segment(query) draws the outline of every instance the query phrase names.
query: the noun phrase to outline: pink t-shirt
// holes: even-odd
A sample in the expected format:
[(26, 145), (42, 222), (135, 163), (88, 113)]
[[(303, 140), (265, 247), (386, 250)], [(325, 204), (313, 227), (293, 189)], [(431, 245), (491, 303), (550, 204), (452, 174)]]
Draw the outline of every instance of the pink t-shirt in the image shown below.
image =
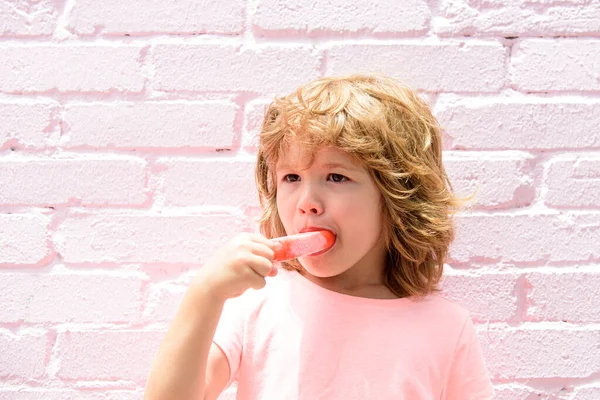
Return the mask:
[(493, 392), (474, 327), (467, 311), (458, 305), (435, 294), (419, 301), (407, 298), (386, 300), (371, 299), (349, 296), (324, 289), (295, 272), (280, 269), (278, 276), (268, 279), (267, 287), (257, 291), (250, 290), (240, 297), (227, 301), (213, 341), (225, 352), (231, 371), (230, 383), (238, 380), (237, 399), (296, 400), (341, 399), (346, 400), (361, 399), (453, 400), (492, 399)]

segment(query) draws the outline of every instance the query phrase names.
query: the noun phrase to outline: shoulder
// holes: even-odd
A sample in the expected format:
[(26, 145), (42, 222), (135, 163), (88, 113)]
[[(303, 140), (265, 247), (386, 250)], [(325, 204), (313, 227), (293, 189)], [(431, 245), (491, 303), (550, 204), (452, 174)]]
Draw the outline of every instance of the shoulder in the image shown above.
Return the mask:
[(457, 302), (448, 298), (444, 293), (438, 293), (430, 295), (432, 301), (438, 308), (464, 318), (469, 315), (469, 310), (465, 307)]
[(447, 327), (453, 326), (462, 329), (465, 323), (470, 322), (471, 318), (469, 310), (460, 304), (447, 298), (443, 293), (438, 293), (434, 294), (431, 294), (420, 300), (415, 301), (419, 312), (436, 322)]
[(458, 348), (464, 344), (475, 342), (476, 336), (473, 323), (468, 309), (456, 302), (436, 293), (428, 295), (424, 299), (416, 301), (411, 316), (411, 320), (417, 327), (420, 338), (426, 342), (430, 343), (436, 349), (440, 351), (444, 358), (450, 357)]

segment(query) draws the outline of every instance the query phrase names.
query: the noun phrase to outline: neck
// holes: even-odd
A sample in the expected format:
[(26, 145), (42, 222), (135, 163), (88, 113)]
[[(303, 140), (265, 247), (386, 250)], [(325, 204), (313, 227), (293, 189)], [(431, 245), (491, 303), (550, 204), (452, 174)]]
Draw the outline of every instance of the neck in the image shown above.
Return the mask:
[(366, 277), (362, 276), (358, 279), (353, 279), (350, 275), (348, 271), (336, 276), (323, 278), (314, 276), (303, 270), (299, 272), (307, 279), (325, 289), (330, 290), (335, 292), (352, 296), (377, 299), (392, 299), (399, 298), (388, 289), (383, 283), (383, 276), (370, 279)]
[(387, 298), (397, 298), (384, 283), (384, 276), (387, 254), (382, 248), (381, 251), (375, 251), (376, 257), (371, 256), (361, 260), (355, 265), (338, 275), (327, 277), (320, 277), (314, 276), (303, 269), (300, 272), (305, 278), (326, 289), (340, 293), (360, 297), (389, 299)]

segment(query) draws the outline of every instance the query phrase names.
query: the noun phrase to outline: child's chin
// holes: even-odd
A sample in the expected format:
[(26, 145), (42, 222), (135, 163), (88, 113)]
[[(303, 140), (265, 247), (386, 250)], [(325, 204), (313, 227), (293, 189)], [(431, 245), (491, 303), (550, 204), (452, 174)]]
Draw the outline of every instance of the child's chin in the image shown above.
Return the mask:
[(322, 278), (328, 278), (336, 276), (344, 272), (345, 270), (340, 268), (336, 268), (330, 263), (316, 262), (312, 260), (302, 260), (301, 263), (305, 271), (311, 275), (315, 277)]

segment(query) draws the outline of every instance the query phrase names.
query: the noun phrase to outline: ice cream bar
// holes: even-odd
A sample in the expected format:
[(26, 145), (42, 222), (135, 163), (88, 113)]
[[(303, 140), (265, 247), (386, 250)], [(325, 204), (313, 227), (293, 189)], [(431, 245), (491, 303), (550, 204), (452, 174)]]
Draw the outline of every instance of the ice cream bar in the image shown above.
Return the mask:
[(275, 251), (274, 261), (284, 261), (316, 253), (330, 248), (334, 243), (336, 238), (334, 234), (327, 230), (321, 230), (317, 231), (308, 232), (272, 239), (272, 241), (276, 244)]

